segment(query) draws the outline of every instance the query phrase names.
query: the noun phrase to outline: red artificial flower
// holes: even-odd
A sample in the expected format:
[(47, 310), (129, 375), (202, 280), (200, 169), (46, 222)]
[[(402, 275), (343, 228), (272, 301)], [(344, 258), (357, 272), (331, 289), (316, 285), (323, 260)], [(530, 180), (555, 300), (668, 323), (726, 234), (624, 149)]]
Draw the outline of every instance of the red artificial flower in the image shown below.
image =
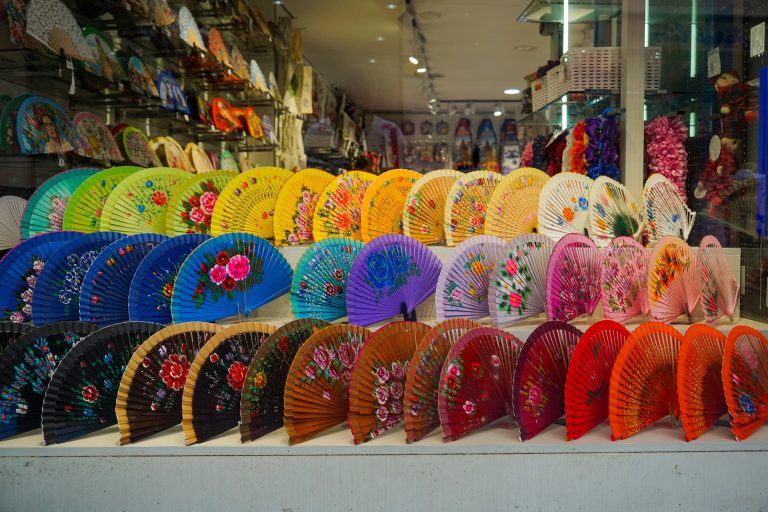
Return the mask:
[(222, 287), (227, 291), (231, 291), (235, 288), (236, 284), (236, 282), (232, 277), (228, 276), (222, 283)]
[(289, 339), (287, 336), (282, 336), (279, 340), (277, 345), (279, 350), (284, 353), (288, 352), (290, 348), (290, 344)]
[(227, 375), (227, 381), (230, 386), (233, 390), (240, 391), (242, 388), (246, 377), (247, 371), (247, 366), (240, 361), (236, 361), (229, 367)]
[(91, 403), (95, 402), (98, 399), (99, 395), (98, 389), (92, 385), (87, 385), (82, 388), (82, 396), (85, 401)]
[(193, 207), (199, 207), (200, 204), (199, 199), (198, 197), (193, 195), (188, 200), (189, 205)]
[(159, 372), (166, 386), (176, 391), (183, 389), (190, 366), (190, 365), (185, 355), (171, 354), (163, 363)]
[(223, 251), (222, 251), (217, 254), (216, 259), (217, 264), (224, 266), (229, 262), (229, 256), (227, 252)]

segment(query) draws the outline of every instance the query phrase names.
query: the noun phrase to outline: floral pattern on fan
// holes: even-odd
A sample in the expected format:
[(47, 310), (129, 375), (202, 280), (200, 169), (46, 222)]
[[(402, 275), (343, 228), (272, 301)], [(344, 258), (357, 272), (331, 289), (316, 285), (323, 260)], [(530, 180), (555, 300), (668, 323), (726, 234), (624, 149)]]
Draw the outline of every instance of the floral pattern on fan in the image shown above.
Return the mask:
[(651, 298), (656, 301), (660, 301), (665, 294), (670, 285), (677, 277), (688, 269), (690, 265), (690, 259), (683, 259), (679, 253), (672, 246), (666, 245), (660, 257), (656, 261), (651, 271), (650, 282), (653, 283), (651, 287)]
[(647, 255), (642, 245), (632, 239), (625, 237), (620, 237), (613, 240), (605, 250), (601, 266), (601, 271), (603, 298), (603, 304), (606, 315), (617, 321), (624, 320), (626, 315), (633, 316), (637, 306), (640, 302), (640, 313), (647, 314), (647, 307), (645, 294), (647, 289)]
[[(486, 205), (480, 198), (471, 195), (469, 198), (469, 204), (471, 213), (468, 220), (469, 224), (468, 231), (471, 233), (482, 233), (484, 228), (485, 221)], [(453, 199), (453, 204), (456, 205), (460, 204), (464, 196), (467, 192), (463, 189), (460, 189)], [(476, 185), (482, 187), (485, 183), (485, 178), (479, 178), (472, 182), (466, 183), (465, 186)], [(450, 230), (454, 232), (458, 223), (458, 218), (452, 217), (450, 225)]]
[(58, 299), (61, 304), (69, 305), (74, 297), (79, 300), (79, 296), (82, 288), (84, 278), (88, 270), (101, 251), (92, 250), (82, 254), (76, 253), (69, 254), (65, 259), (69, 267), (67, 270), (59, 292)]
[[(361, 205), (366, 191), (371, 182), (349, 173), (337, 182), (338, 188), (324, 204), (324, 209), (318, 210), (317, 215), (323, 223), (327, 236), (353, 237), (361, 229)], [(333, 216), (329, 215), (335, 209), (346, 210), (338, 215)]]
[(514, 313), (521, 315), (528, 310), (528, 303), (534, 292), (532, 285), (534, 278), (526, 259), (533, 250), (540, 250), (545, 245), (540, 241), (528, 241), (515, 252), (508, 253), (505, 259), (500, 262), (499, 273), (496, 285), (503, 288), (502, 300), (498, 303), (498, 309), (506, 313)]
[(473, 302), (477, 304), (482, 304), (488, 299), (480, 294), (476, 293), (476, 281), (472, 280), (485, 276), (489, 268), (492, 270), (494, 265), (493, 262), (488, 262), (484, 251), (479, 251), (475, 252), (471, 252), (468, 261), (462, 265), (464, 271), (464, 275), (468, 278), (468, 292), (466, 296), (457, 282), (452, 280), (448, 281), (446, 292), (448, 296), (447, 302), (452, 306), (458, 309), (464, 308), (467, 303)]
[(372, 393), (378, 405), (375, 412), (376, 422), (376, 428), (369, 434), (372, 440), (390, 429), (399, 422), (403, 420), (403, 401), (405, 380), (410, 361), (394, 361), (389, 364), (384, 365), (379, 362), (374, 363), (374, 372), (376, 377), (375, 386)]
[(375, 301), (381, 300), (385, 295), (390, 296), (408, 282), (408, 278), (421, 275), (421, 269), (413, 260), (411, 256), (401, 247), (395, 246), (384, 248), (384, 252), (372, 252), (366, 258), (366, 265), (369, 271), (364, 278), (366, 283), (376, 291)]
[[(345, 335), (346, 339), (334, 344), (329, 348), (319, 345), (314, 350), (312, 360), (307, 365), (303, 376), (299, 380), (303, 383), (308, 385), (317, 378), (322, 378), (335, 386), (340, 380), (343, 384), (345, 401), (348, 391), (347, 387), (351, 377), (351, 371), (357, 359), (359, 351), (362, 345), (361, 335), (347, 331)], [(332, 399), (330, 390), (324, 390), (322, 397), (327, 400)]]
[(263, 272), (263, 259), (252, 256), (253, 242), (245, 244), (241, 242), (228, 250), (222, 250), (215, 255), (209, 253), (205, 255), (205, 261), (197, 271), (198, 277), (197, 286), (192, 297), (195, 307), (201, 308), (207, 299), (216, 302), (224, 296), (231, 301), (235, 299), (235, 290), (245, 292), (253, 285), (261, 283), (264, 277)]
[(38, 278), (45, 265), (44, 259), (37, 256), (32, 256), (29, 261), (30, 265), (27, 271), (22, 277), (26, 282), (26, 288), (16, 294), (16, 308), (14, 311), (6, 310), (4, 315), (14, 323), (22, 323), (31, 321), (32, 305), (32, 301)]
[(61, 231), (62, 229), (63, 217), (69, 197), (64, 197), (53, 195), (51, 198), (51, 206), (47, 216), (49, 221), (48, 226), (49, 231)]
[(600, 297), (600, 265), (584, 265), (569, 253), (564, 253), (562, 259), (563, 264), (560, 270), (560, 278), (561, 288), (559, 294), (560, 301), (548, 315), (551, 320), (569, 321), (583, 313), (576, 305), (581, 304), (587, 304), (593, 301), (595, 297)]
[[(476, 362), (472, 363), (469, 368), (466, 368), (462, 357), (458, 356), (450, 361), (447, 365), (444, 374), (445, 386), (440, 386), (440, 393), (447, 401), (450, 408), (455, 409), (461, 408), (467, 416), (475, 416), (478, 404), (470, 400), (466, 400), (462, 403), (456, 403), (456, 397), (459, 396), (464, 383), (469, 379), (477, 380), (485, 376), (485, 369), (480, 363)], [(501, 366), (501, 359), (497, 354), (492, 354), (489, 359), (489, 364), (488, 368), (494, 368), (493, 378), (499, 379), (498, 370)], [(479, 400), (488, 401), (491, 397), (490, 390), (482, 389), (478, 395)], [(485, 417), (481, 420), (485, 421)]]
[(586, 196), (575, 196), (570, 199), (571, 204), (567, 206), (563, 207), (561, 214), (563, 216), (558, 218), (558, 225), (563, 225), (564, 221), (571, 222), (574, 220), (576, 213), (581, 212), (587, 212), (589, 204)]
[(148, 167), (160, 165), (160, 161), (150, 150), (146, 136), (136, 128), (128, 127), (123, 130), (122, 139), (123, 149), (128, 159), (137, 165)]
[(302, 186), (301, 191), (301, 196), (296, 200), (295, 207), (296, 212), (291, 218), (294, 223), (298, 228), (297, 233), (288, 233), (287, 238), (289, 245), (297, 245), (312, 240), (312, 216), (315, 205), (320, 194), (313, 194), (309, 188)]
[(214, 207), (221, 191), (219, 189), (212, 180), (207, 180), (200, 184), (200, 189), (182, 200), (183, 211), (179, 214), (185, 224), (188, 226), (187, 233), (194, 233), (209, 234), (211, 222)]

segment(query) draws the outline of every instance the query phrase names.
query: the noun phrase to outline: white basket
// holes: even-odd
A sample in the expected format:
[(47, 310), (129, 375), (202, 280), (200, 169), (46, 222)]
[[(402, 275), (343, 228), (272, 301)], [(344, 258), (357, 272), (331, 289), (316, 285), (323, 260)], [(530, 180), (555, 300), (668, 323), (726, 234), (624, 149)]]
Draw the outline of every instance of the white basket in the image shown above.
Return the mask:
[(621, 47), (590, 47), (588, 48), (574, 48), (565, 53), (563, 59), (566, 66), (568, 86), (570, 91), (600, 90), (616, 90), (620, 88), (621, 70)]
[(660, 88), (661, 73), (662, 51), (661, 47), (647, 47), (645, 54), (646, 58), (645, 77), (645, 87), (647, 91), (658, 91)]
[(547, 99), (548, 103), (555, 101), (569, 92), (569, 83), (565, 64), (561, 64), (548, 71), (546, 78), (547, 88)]
[(548, 102), (546, 74), (543, 78), (534, 80), (531, 82), (532, 98), (532, 110), (536, 111), (544, 107)]

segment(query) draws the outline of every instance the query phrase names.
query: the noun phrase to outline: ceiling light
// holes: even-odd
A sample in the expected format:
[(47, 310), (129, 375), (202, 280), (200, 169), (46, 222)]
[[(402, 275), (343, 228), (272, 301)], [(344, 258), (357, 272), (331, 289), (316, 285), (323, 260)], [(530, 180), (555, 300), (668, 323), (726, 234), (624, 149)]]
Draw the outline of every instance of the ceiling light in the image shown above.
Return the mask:
[(514, 88), (504, 89), (504, 94), (511, 95), (519, 94), (521, 92), (520, 89)]
[(437, 98), (433, 97), (431, 99), (430, 97), (429, 103), (432, 104), (436, 104), (438, 102)]
[(426, 73), (427, 69), (426, 67), (419, 67), (421, 68), (417, 68), (416, 72), (419, 73)]
[(537, 49), (537, 47), (532, 45), (518, 45), (513, 47), (513, 50), (520, 52), (531, 52)]
[(425, 21), (434, 21), (438, 20), (441, 16), (441, 13), (437, 11), (424, 11), (418, 15), (420, 19), (421, 19)]
[(376, 63), (376, 59), (372, 58), (368, 61), (372, 64), (375, 64)]
[(391, 4), (387, 4), (386, 7), (389, 10), (393, 10), (397, 9), (397, 5), (393, 3), (389, 3)]
[(500, 117), (504, 112), (504, 108), (502, 104), (500, 103), (496, 103), (494, 109), (493, 115), (496, 117)]
[(419, 61), (415, 56), (410, 56), (408, 59), (412, 64), (417, 65), (418, 65)]
[(380, 42), (384, 41), (384, 37), (382, 36), (377, 36), (376, 39), (376, 41)]

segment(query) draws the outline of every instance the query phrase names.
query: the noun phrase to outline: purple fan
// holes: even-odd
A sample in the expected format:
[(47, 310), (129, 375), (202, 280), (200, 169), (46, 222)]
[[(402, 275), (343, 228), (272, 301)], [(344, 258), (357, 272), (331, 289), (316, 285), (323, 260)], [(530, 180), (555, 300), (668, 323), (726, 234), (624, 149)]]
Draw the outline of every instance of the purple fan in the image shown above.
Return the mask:
[(424, 245), (414, 239), (398, 234), (389, 234), (375, 238), (362, 249), (354, 261), (349, 275), (347, 297), (348, 318), (350, 323), (365, 326), (388, 319), (401, 313), (406, 320), (415, 320), (415, 307), (434, 293), (442, 265), (434, 254)]
[(554, 248), (548, 264), (546, 286), (546, 307), (549, 320), (569, 321), (583, 314), (592, 314), (601, 297), (600, 285), (601, 281), (601, 256), (594, 242), (586, 236), (578, 234), (569, 234), (560, 239)]

